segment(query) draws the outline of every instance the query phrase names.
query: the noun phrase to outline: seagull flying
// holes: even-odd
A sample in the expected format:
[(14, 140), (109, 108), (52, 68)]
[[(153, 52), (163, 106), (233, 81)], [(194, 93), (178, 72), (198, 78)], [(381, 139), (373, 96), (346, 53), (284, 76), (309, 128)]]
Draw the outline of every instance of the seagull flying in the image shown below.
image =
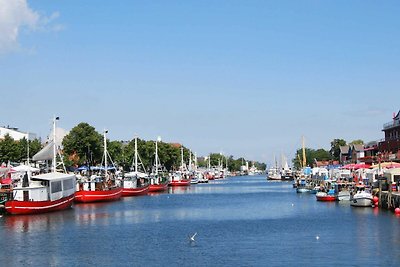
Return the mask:
[(190, 237), (190, 241), (193, 242), (195, 242), (195, 237), (197, 234), (197, 232), (195, 233)]

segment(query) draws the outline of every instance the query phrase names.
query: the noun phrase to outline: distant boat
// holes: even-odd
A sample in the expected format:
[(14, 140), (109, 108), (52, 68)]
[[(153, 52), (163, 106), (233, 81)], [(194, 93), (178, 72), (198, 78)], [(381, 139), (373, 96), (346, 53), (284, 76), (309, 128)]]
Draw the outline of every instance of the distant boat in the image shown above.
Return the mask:
[(104, 173), (100, 175), (93, 175), (89, 177), (84, 176), (80, 176), (77, 186), (77, 190), (75, 194), (75, 202), (84, 203), (96, 202), (113, 201), (120, 199), (122, 195), (122, 187), (116, 183), (115, 175), (110, 174), (108, 170), (115, 169), (115, 167), (109, 167), (107, 161), (109, 156), (107, 150), (107, 142), (106, 135), (109, 131), (104, 131), (104, 154), (103, 158), (104, 162), (104, 167), (98, 168), (100, 171), (104, 170)]
[(267, 179), (270, 180), (281, 180), (281, 175), (279, 171), (277, 162), (275, 157), (274, 155), (275, 166), (269, 168), (267, 174)]
[[(164, 171), (163, 173), (162, 168), (160, 171), (161, 164), (160, 160), (158, 156), (158, 142), (162, 140), (159, 136), (155, 142), (155, 160), (154, 169), (151, 175), (150, 176), (150, 181), (149, 192), (162, 192), (168, 190), (168, 186), (169, 182), (167, 178), (164, 175)], [(135, 146), (136, 148), (136, 143)]]
[(40, 154), (43, 160), (48, 160), (52, 159), (52, 172), (38, 175), (30, 177), (30, 173), (26, 172), (20, 184), (12, 189), (13, 190), (11, 198), (5, 202), (5, 209), (8, 214), (34, 214), (62, 210), (69, 208), (71, 206), (75, 196), (75, 184), (76, 178), (74, 174), (69, 174), (57, 172), (57, 151), (58, 153), (56, 135), (56, 120), (60, 119), (56, 117), (53, 120), (53, 139), (40, 151), (36, 154)]
[(184, 163), (183, 156), (183, 146), (181, 146), (181, 165), (180, 170), (175, 172), (170, 176), (169, 183), (170, 186), (189, 186), (191, 185), (190, 181), (189, 174), (186, 167)]

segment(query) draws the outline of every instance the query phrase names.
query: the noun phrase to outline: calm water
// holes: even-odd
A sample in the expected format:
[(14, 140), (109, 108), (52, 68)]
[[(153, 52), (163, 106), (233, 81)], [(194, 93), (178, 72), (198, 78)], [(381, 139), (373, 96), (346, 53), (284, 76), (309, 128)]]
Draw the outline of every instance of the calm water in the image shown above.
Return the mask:
[[(163, 194), (132, 198), (125, 198), (120, 201), (101, 204), (79, 204), (66, 211), (34, 216), (4, 216), (0, 218), (1, 266), (273, 266), (360, 266), (364, 264), (379, 266), (400, 266), (400, 218), (387, 211), (369, 208), (356, 208), (337, 203), (323, 203), (315, 201), (315, 195), (296, 194), (290, 183), (268, 182), (261, 176), (231, 178), (174, 190)], [(197, 232), (196, 241), (190, 244), (188, 236)]]

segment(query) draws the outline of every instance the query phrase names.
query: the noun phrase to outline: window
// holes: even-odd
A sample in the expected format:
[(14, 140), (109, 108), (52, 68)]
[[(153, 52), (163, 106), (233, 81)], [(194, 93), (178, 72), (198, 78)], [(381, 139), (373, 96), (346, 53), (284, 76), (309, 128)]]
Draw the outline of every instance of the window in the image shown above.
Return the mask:
[(63, 180), (63, 190), (66, 190), (73, 189), (74, 185), (73, 184), (73, 179), (69, 179), (67, 180)]
[(54, 193), (62, 191), (62, 186), (61, 181), (54, 181), (56, 182), (51, 182), (51, 193)]

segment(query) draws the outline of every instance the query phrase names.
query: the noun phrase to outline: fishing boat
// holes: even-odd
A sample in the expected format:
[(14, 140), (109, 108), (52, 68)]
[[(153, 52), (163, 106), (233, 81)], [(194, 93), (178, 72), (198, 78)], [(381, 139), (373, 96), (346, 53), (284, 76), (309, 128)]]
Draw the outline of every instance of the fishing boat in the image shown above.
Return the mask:
[(169, 185), (172, 186), (189, 186), (191, 185), (190, 181), (191, 180), (186, 177), (186, 174), (185, 174), (180, 171), (176, 171), (178, 172), (174, 172), (170, 177)]
[[(110, 171), (115, 170), (115, 167), (109, 167), (108, 163), (107, 140), (106, 135), (109, 131), (104, 131), (104, 153), (103, 158), (104, 162), (104, 166), (97, 168), (101, 174), (99, 175), (91, 175), (90, 177), (82, 176), (78, 176), (77, 190), (75, 194), (75, 202), (82, 203), (98, 202), (113, 201), (120, 199), (122, 195), (122, 188), (116, 180), (114, 174), (110, 173)], [(104, 171), (104, 173), (100, 172)]]
[(11, 198), (5, 202), (5, 211), (9, 214), (35, 214), (63, 210), (71, 207), (75, 196), (75, 186), (76, 178), (74, 174), (68, 174), (60, 172), (57, 172), (57, 154), (59, 155), (61, 160), (64, 171), (65, 171), (65, 167), (58, 149), (58, 145), (56, 137), (56, 121), (60, 119), (56, 116), (53, 120), (53, 137), (45, 147), (34, 156), (40, 157), (43, 160), (48, 160), (52, 159), (52, 170), (48, 173), (32, 176), (30, 172), (26, 172), (24, 176), (12, 190)]
[(185, 164), (184, 165), (183, 152), (183, 146), (181, 146), (181, 165), (180, 170), (175, 172), (170, 176), (169, 181), (169, 185), (172, 186), (189, 186), (191, 185), (188, 171)]
[(356, 187), (356, 192), (350, 200), (350, 205), (356, 207), (371, 207), (373, 203), (373, 197), (371, 193), (367, 191), (367, 190), (364, 185), (359, 185), (357, 186)]
[(158, 142), (162, 141), (161, 140), (161, 136), (160, 138), (159, 136), (155, 142), (155, 161), (154, 168), (150, 177), (150, 181), (149, 192), (162, 192), (168, 190), (168, 186), (169, 182), (167, 178), (165, 177), (164, 173), (165, 173), (161, 167), (162, 166), (160, 160), (158, 156)]

